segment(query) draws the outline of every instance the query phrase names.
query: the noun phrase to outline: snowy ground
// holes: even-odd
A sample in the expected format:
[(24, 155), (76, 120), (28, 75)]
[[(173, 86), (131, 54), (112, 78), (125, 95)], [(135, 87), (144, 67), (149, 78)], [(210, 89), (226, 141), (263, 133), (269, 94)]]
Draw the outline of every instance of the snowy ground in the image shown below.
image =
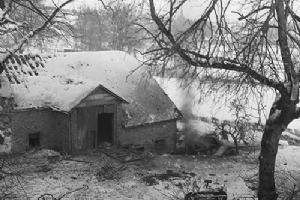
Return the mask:
[(277, 164), (278, 168), (283, 168), (291, 171), (296, 170), (300, 170), (300, 147), (298, 146), (285, 146), (280, 148), (277, 156)]
[[(160, 199), (182, 199), (182, 191), (191, 187), (192, 184), (188, 184), (181, 189), (178, 185), (178, 182), (184, 183), (188, 180), (197, 180), (198, 183), (202, 183), (204, 179), (209, 179), (227, 187), (228, 199), (232, 199), (243, 196), (253, 196), (254, 192), (247, 187), (243, 178), (253, 176), (257, 171), (257, 160), (258, 152), (253, 152), (249, 154), (245, 152), (241, 155), (218, 158), (209, 156), (175, 155), (157, 155), (146, 153), (143, 160), (130, 163), (124, 165), (113, 159), (98, 151), (94, 151), (86, 154), (52, 162), (39, 152), (16, 156), (8, 160), (10, 172), (18, 172), (18, 184), (14, 178), (15, 186), (10, 189), (16, 199), (36, 199), (44, 194), (49, 194), (56, 198), (60, 197), (65, 194), (63, 199), (106, 199), (110, 200), (121, 199), (153, 200)], [(299, 171), (300, 163), (300, 147), (292, 146), (284, 146), (279, 149), (277, 164), (277, 170)], [(167, 169), (176, 172), (182, 172), (195, 173), (197, 176), (190, 179), (173, 179), (162, 181), (158, 181), (157, 185), (149, 186), (143, 179), (146, 175), (165, 173)], [(99, 172), (105, 164), (115, 169), (121, 168), (114, 173), (114, 179), (110, 180), (106, 178), (99, 178)], [(10, 185), (9, 179), (6, 180), (7, 185)], [(67, 193), (75, 190), (79, 190), (68, 194)]]
[[(56, 198), (65, 193), (85, 186), (87, 187), (68, 195), (63, 199), (146, 199), (172, 199), (170, 196), (175, 195), (182, 198), (181, 189), (175, 185), (179, 181), (184, 182), (184, 180), (173, 180), (159, 181), (159, 185), (148, 186), (142, 177), (152, 174), (166, 173), (166, 170), (171, 170), (175, 172), (192, 172), (196, 174), (195, 180), (201, 183), (203, 179), (208, 178), (223, 185), (225, 183), (230, 200), (236, 196), (247, 195), (254, 193), (248, 189), (240, 176), (243, 176), (256, 168), (256, 164), (247, 162), (246, 157), (238, 156), (223, 158), (215, 158), (200, 156), (166, 155), (156, 155), (146, 156), (145, 160), (127, 164), (125, 166), (115, 180), (98, 179), (97, 174), (103, 165), (108, 164), (113, 167), (118, 168), (121, 164), (100, 152), (96, 152), (88, 154), (74, 157), (71, 158), (77, 161), (67, 160), (62, 160), (52, 163), (43, 157), (35, 156), (32, 154), (28, 154), (14, 158), (14, 164), (10, 164), (10, 170), (19, 172), (22, 188), (17, 184), (13, 191), (18, 199), (36, 199), (43, 194), (51, 194)], [(86, 162), (77, 162), (79, 161), (88, 161)]]

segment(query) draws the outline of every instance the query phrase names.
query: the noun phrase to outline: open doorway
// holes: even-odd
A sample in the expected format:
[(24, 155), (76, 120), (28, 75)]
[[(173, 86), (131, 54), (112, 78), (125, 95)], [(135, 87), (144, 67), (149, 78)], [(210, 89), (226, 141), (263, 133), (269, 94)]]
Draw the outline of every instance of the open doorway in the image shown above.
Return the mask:
[(97, 141), (98, 145), (101, 143), (106, 142), (113, 143), (113, 113), (100, 113), (102, 114), (98, 114), (98, 131), (97, 135), (98, 137)]
[(36, 133), (32, 133), (28, 135), (29, 148), (31, 149), (34, 148), (38, 148), (40, 145), (40, 133), (38, 132)]

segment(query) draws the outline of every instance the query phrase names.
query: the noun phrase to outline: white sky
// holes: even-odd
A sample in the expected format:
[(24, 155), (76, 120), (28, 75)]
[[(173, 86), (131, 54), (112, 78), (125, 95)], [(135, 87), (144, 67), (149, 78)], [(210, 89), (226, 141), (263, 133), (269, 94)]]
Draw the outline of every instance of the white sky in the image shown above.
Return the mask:
[[(210, 1), (211, 0), (189, 0), (189, 2), (185, 4), (183, 8), (183, 12), (184, 16), (190, 19), (194, 19), (199, 18), (204, 11), (205, 9), (208, 5)], [(231, 11), (236, 10), (238, 9), (240, 1), (236, 0), (233, 0), (230, 7), (229, 8), (227, 13), (228, 17), (230, 17), (229, 21), (236, 21), (238, 17), (238, 15), (231, 12)], [(223, 4), (225, 5), (227, 2), (227, 0), (222, 0)]]
[[(189, 0), (188, 2), (184, 4), (183, 9), (183, 13), (186, 18), (191, 19), (195, 19), (201, 16), (201, 15), (211, 0)], [(99, 0), (74, 0), (71, 4), (67, 6), (69, 9), (78, 8), (82, 6), (96, 7), (101, 6), (102, 6)], [(229, 9), (228, 16), (230, 21), (234, 21), (237, 20), (237, 14), (230, 13), (233, 9), (234, 10), (238, 9), (240, 0), (233, 0), (231, 5), (232, 5)], [(154, 0), (157, 5), (157, 11), (160, 8), (164, 7), (163, 4), (164, 6), (163, 0)], [(50, 4), (52, 4), (52, 0), (44, 0)], [(65, 1), (63, 0), (56, 0), (54, 1), (60, 3)], [(136, 2), (140, 0), (127, 0), (128, 2), (132, 1)], [(222, 0), (223, 3), (226, 4), (227, 0)], [(110, 0), (104, 0), (104, 2), (108, 2)]]

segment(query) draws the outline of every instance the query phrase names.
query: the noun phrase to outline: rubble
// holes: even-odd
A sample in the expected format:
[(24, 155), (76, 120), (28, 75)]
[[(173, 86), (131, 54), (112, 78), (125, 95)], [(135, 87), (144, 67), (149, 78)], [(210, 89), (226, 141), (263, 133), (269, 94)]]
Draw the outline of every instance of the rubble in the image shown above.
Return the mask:
[(62, 157), (60, 156), (62, 155), (58, 152), (53, 150), (47, 149), (42, 149), (38, 150), (33, 150), (28, 152), (27, 155), (28, 157), (33, 158), (37, 158), (35, 159), (42, 158), (46, 158), (50, 160), (53, 159)]
[(220, 189), (220, 190), (205, 191), (199, 192), (191, 192), (186, 195), (184, 199), (185, 200), (206, 200), (204, 199), (211, 200), (227, 200), (227, 193)]
[(123, 148), (117, 148), (113, 146), (105, 146), (107, 147), (102, 148), (104, 147), (99, 148), (98, 150), (110, 157), (122, 163), (128, 163), (142, 160), (145, 155), (144, 154), (143, 149), (138, 148), (138, 150), (130, 148), (131, 147)]
[[(232, 165), (233, 161), (227, 158), (222, 158), (214, 159), (208, 156), (204, 156), (194, 155), (194, 157), (187, 155), (162, 155), (152, 154), (147, 159), (143, 159), (137, 162), (123, 163), (103, 153), (99, 150), (94, 150), (83, 155), (69, 156), (60, 156), (63, 158), (55, 162), (50, 162), (48, 156), (53, 156), (58, 155), (56, 151), (42, 149), (29, 152), (24, 155), (14, 159), (14, 163), (9, 166), (13, 169), (22, 169), (19, 173), (24, 181), (23, 187), (26, 194), (23, 195), (17, 187), (13, 192), (18, 190), (17, 199), (37, 199), (46, 193), (51, 194), (56, 198), (69, 191), (73, 191), (81, 185), (87, 185), (88, 189), (68, 195), (66, 199), (139, 199), (166, 199), (166, 195), (177, 193), (186, 189), (193, 180), (198, 180), (200, 176), (213, 180), (213, 184), (217, 181), (224, 182), (229, 186), (230, 190), (227, 190), (229, 200), (233, 196), (233, 192), (237, 194), (243, 194), (248, 193), (247, 187), (236, 187), (241, 185), (242, 178), (238, 178), (240, 173), (248, 173), (250, 166), (238, 162)], [(181, 199), (192, 190), (186, 190), (187, 192), (180, 194)], [(112, 148), (115, 151), (123, 152), (124, 148), (116, 149)], [(147, 152), (141, 152), (140, 155), (147, 155)], [(204, 179), (200, 179), (202, 184)]]
[(191, 178), (196, 176), (196, 174), (191, 172), (192, 173), (188, 173), (184, 171), (180, 172), (175, 172), (172, 170), (168, 170), (164, 173), (156, 174), (151, 174), (143, 177), (142, 180), (147, 184), (145, 185), (151, 186), (160, 184), (159, 183), (159, 181), (163, 181), (180, 180), (191, 179)]
[(98, 181), (100, 182), (106, 180), (116, 180), (120, 179), (122, 171), (127, 167), (124, 165), (122, 165), (116, 166), (109, 162), (106, 163), (106, 164), (99, 169), (95, 175)]

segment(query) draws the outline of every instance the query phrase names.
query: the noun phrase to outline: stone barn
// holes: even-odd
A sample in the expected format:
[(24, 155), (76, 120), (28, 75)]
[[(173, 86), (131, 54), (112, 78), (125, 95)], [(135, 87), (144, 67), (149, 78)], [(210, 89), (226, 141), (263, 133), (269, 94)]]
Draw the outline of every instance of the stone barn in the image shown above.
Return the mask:
[(11, 121), (11, 134), (2, 134), (3, 141), (0, 145), (0, 151), (16, 153), (25, 151), (32, 148), (49, 148), (61, 151), (76, 153), (84, 150), (98, 147), (101, 143), (106, 142), (121, 146), (126, 145), (139, 145), (151, 150), (158, 150), (168, 152), (173, 151), (175, 147), (176, 121), (181, 115), (175, 105), (160, 87), (135, 58), (123, 52), (117, 51), (101, 51), (99, 52), (77, 52), (63, 53), (51, 56), (25, 55), (12, 56), (4, 65), (4, 70), (1, 77), (1, 86), (0, 91), (2, 98), (9, 100), (13, 105), (13, 109), (9, 114)]

